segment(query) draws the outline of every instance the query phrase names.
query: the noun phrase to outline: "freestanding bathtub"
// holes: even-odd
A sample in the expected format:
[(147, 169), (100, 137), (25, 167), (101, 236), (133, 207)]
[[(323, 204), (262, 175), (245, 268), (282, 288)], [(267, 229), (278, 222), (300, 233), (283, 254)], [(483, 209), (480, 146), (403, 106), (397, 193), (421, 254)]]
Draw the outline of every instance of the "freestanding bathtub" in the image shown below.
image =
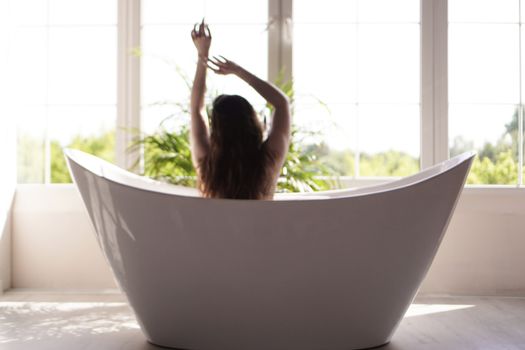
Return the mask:
[(388, 342), (415, 295), (432, 262), (450, 220), (473, 158), (473, 153), (463, 154), (409, 177), (386, 184), (361, 189), (278, 196), (272, 201), (209, 199), (200, 198), (195, 190), (161, 183), (132, 174), (93, 156), (71, 149), (65, 151), (70, 169), (94, 225), (99, 243), (148, 340), (156, 345), (186, 349), (270, 350), (279, 349), (358, 349), (379, 346)]

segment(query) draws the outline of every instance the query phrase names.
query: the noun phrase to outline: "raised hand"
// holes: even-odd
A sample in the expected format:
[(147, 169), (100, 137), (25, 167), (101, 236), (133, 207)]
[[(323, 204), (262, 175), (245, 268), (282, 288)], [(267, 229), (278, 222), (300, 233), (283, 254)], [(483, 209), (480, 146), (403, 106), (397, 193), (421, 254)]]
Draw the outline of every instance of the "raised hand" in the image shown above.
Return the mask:
[(207, 58), (211, 44), (212, 37), (208, 26), (205, 22), (203, 17), (201, 24), (196, 23), (191, 33), (191, 37), (200, 57), (205, 57)]
[(218, 74), (224, 75), (240, 73), (241, 67), (234, 62), (227, 59), (219, 55), (218, 57), (214, 56), (212, 59), (208, 59), (207, 66), (213, 71)]

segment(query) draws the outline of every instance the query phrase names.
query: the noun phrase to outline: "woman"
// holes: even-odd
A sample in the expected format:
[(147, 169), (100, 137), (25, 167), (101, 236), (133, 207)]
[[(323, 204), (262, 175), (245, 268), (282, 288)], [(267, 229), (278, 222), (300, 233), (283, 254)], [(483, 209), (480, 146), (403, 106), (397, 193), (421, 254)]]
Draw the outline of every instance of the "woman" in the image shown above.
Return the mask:
[[(207, 24), (203, 22), (196, 24), (191, 35), (198, 52), (198, 62), (191, 94), (191, 142), (193, 162), (197, 171), (200, 190), (205, 197), (214, 198), (257, 199), (271, 199), (283, 164), (290, 140), (290, 111), (288, 97), (273, 85), (260, 79), (233, 62), (221, 57), (208, 58), (212, 37)], [(273, 123), (267, 139), (263, 141), (263, 128), (251, 104), (241, 96), (233, 95), (220, 95), (214, 100), (210, 121), (211, 132), (209, 132), (205, 114), (204, 94), (207, 68), (221, 75), (233, 74), (246, 82), (274, 107)]]

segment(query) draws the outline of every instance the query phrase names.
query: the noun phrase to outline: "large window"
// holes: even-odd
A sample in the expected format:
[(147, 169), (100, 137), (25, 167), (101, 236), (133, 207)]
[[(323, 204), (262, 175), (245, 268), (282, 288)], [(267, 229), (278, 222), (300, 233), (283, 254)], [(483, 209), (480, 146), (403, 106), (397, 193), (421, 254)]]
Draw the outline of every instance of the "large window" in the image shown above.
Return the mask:
[[(188, 102), (196, 61), (196, 52), (189, 33), (193, 24), (205, 16), (212, 29), (213, 39), (211, 54), (220, 54), (237, 61), (260, 76), (274, 80), (280, 77), (292, 80), (295, 99), (294, 122), (300, 132), (304, 130), (303, 147), (318, 158), (335, 175), (361, 179), (407, 175), (419, 171), (421, 163), (426, 166), (463, 151), (473, 149), (479, 151), (468, 182), (474, 184), (521, 185), (523, 176), (523, 38), (521, 24), (523, 10), (521, 0), (457, 0), (451, 1), (441, 0), (328, 0), (322, 2), (291, 0), (203, 0), (187, 1), (165, 0), (3, 0), (3, 27), (7, 44), (7, 58), (2, 64), (9, 84), (6, 113), (18, 121), (18, 178), (21, 183), (48, 183), (69, 181), (61, 150), (64, 145), (84, 149), (113, 161), (125, 157), (128, 139), (118, 143), (115, 153), (115, 129), (133, 133), (139, 128), (145, 134), (163, 129), (173, 131), (189, 123)], [(207, 101), (221, 93), (236, 93), (247, 97), (259, 111), (265, 110), (264, 101), (246, 85), (233, 77), (217, 76), (209, 72)], [(140, 48), (117, 44), (117, 32), (140, 43)], [(117, 67), (121, 78), (132, 75), (141, 83), (130, 87), (120, 81), (117, 89)], [(140, 56), (140, 65), (128, 65), (122, 57)], [(117, 103), (128, 108), (117, 116)], [(442, 56), (440, 48), (448, 51), (448, 60)], [(140, 114), (140, 118), (129, 118), (128, 113)]]
[(451, 156), (474, 148), (478, 153), (469, 178), (469, 183), (478, 184), (504, 184), (513, 185), (524, 183), (518, 173), (523, 172), (522, 156), (523, 152), (522, 132), (523, 106), (522, 42), (523, 30), (521, 26), (520, 0), (495, 0), (489, 1), (455, 0), (449, 2), (449, 141)]
[(70, 181), (61, 147), (70, 146), (86, 150), (110, 160), (114, 160), (114, 132), (116, 125), (116, 38), (117, 0), (14, 0), (8, 2), (9, 23), (8, 58), (7, 64), (8, 70), (7, 80), (10, 86), (8, 116), (18, 121), (18, 183), (57, 183)]

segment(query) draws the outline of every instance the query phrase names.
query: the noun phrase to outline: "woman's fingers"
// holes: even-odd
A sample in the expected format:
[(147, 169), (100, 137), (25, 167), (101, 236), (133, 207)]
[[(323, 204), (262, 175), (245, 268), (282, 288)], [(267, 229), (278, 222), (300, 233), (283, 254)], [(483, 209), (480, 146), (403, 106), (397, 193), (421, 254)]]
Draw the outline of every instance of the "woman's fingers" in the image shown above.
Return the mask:
[(225, 68), (221, 63), (209, 58), (208, 59), (206, 63), (207, 67), (211, 69), (213, 71), (218, 74), (226, 74), (227, 72)]
[(204, 23), (204, 18), (203, 21), (199, 23), (195, 23), (194, 26), (192, 33), (192, 37), (207, 37), (211, 39), (211, 32), (209, 28), (208, 24)]
[(219, 55), (217, 56), (213, 56), (214, 59), (218, 62), (219, 62), (224, 65), (225, 64), (229, 63), (228, 62), (223, 56)]
[(221, 66), (220, 65), (221, 62), (218, 61), (214, 55), (213, 57), (208, 59), (208, 61), (212, 63), (217, 66)]
[(216, 67), (214, 66), (209, 62), (207, 62), (206, 65), (209, 69), (211, 69), (214, 73), (219, 74), (224, 74), (224, 73), (220, 67)]
[[(219, 64), (222, 66), (224, 66), (228, 64), (227, 60), (223, 59), (225, 58), (220, 59), (219, 57), (215, 56), (213, 56), (214, 60)], [(220, 57), (222, 57), (221, 55)]]
[(220, 67), (220, 65), (218, 64), (219, 63), (210, 58), (208, 58), (207, 61), (207, 63), (210, 63), (218, 67)]
[(223, 67), (221, 63), (216, 61), (217, 60), (208, 59), (208, 62), (212, 64), (219, 69), (222, 69)]
[(199, 35), (205, 35), (205, 24), (204, 19), (203, 17), (201, 24), (200, 22), (199, 31)]
[(218, 74), (222, 73), (221, 72), (220, 69), (214, 67), (208, 63), (207, 62), (206, 66), (213, 71)]

